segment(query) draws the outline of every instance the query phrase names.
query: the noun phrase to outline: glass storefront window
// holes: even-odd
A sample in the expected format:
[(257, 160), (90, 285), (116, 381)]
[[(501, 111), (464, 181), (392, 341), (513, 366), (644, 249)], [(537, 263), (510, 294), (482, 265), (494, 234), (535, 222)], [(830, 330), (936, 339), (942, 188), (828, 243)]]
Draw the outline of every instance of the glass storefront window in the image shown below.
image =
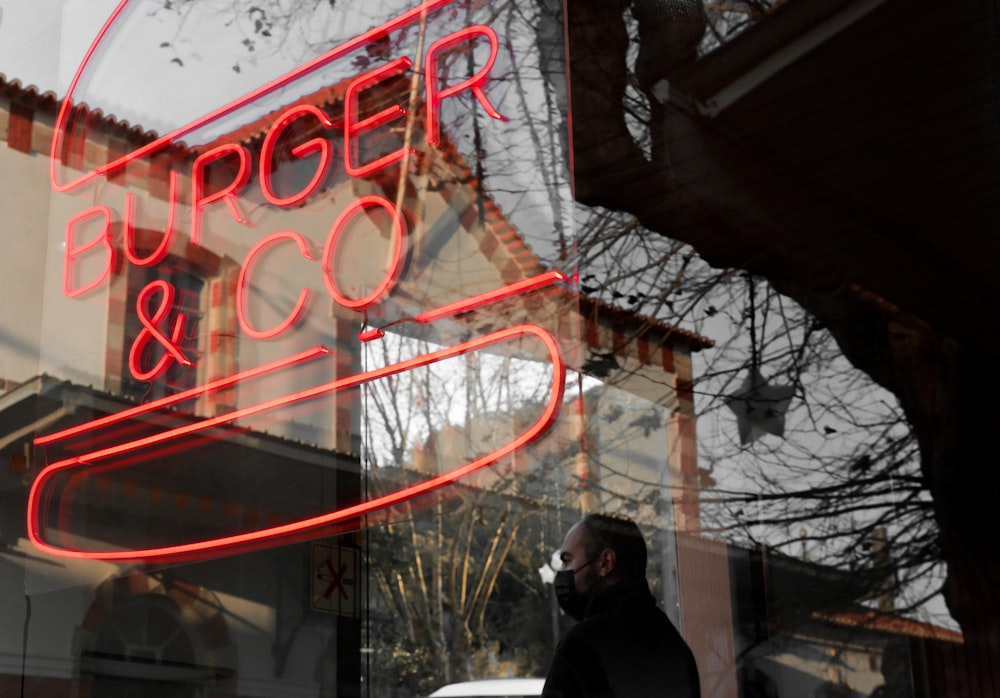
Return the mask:
[(458, 0), (238, 4), (220, 0), (51, 0), (0, 6), (0, 159), (5, 215), (0, 311), (0, 694), (30, 696), (314, 696), (539, 695), (557, 646), (578, 624), (562, 610), (555, 582), (565, 533), (587, 513), (630, 519), (645, 537), (649, 592), (694, 653), (702, 696), (990, 696), (998, 692), (997, 545), (985, 540), (994, 488), (982, 462), (994, 408), (979, 406), (992, 345), (981, 320), (992, 296), (989, 227), (997, 218), (996, 12), (970, 0), (957, 9), (884, 0), (589, 3)]

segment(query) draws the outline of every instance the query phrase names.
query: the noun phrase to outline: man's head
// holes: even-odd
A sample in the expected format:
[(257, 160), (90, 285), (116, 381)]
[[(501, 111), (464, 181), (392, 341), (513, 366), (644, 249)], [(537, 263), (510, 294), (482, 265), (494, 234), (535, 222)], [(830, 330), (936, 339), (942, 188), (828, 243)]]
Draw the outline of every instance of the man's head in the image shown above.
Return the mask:
[(580, 605), (585, 608), (595, 596), (608, 588), (625, 580), (645, 580), (647, 553), (645, 542), (636, 524), (630, 520), (599, 514), (589, 514), (571, 528), (566, 535), (560, 553), (563, 571), (572, 571), (572, 585)]

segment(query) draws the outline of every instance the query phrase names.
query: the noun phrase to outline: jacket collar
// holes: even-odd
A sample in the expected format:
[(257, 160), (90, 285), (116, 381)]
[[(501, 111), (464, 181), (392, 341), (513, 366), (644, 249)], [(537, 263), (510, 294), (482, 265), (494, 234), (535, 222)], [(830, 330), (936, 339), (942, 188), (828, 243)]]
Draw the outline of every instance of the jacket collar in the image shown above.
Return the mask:
[(626, 608), (635, 606), (642, 607), (651, 605), (655, 606), (655, 600), (650, 592), (648, 584), (644, 578), (640, 580), (624, 580), (603, 591), (592, 599), (585, 613), (585, 619), (607, 614), (620, 612)]

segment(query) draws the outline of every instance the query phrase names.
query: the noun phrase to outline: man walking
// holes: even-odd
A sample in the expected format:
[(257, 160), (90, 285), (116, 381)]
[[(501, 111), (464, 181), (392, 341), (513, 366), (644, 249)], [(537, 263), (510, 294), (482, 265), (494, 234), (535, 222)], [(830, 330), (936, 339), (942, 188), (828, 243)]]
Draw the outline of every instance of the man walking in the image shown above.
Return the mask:
[(560, 554), (563, 569), (556, 574), (555, 587), (560, 607), (578, 622), (557, 646), (542, 695), (551, 698), (700, 698), (700, 691), (696, 665), (691, 650), (652, 597), (645, 577), (647, 558), (646, 544), (636, 524), (631, 520), (590, 513), (566, 533)]

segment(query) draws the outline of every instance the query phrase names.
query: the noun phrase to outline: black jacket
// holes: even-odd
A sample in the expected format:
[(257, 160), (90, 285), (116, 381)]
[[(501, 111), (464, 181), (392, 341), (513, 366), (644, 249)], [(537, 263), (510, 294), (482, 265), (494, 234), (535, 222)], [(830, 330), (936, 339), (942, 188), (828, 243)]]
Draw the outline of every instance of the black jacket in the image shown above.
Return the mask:
[(691, 650), (663, 612), (658, 607), (643, 580), (639, 583), (619, 583), (594, 599), (587, 611), (585, 619), (574, 626), (557, 646), (542, 695), (549, 698), (700, 698), (700, 691), (696, 665)]

